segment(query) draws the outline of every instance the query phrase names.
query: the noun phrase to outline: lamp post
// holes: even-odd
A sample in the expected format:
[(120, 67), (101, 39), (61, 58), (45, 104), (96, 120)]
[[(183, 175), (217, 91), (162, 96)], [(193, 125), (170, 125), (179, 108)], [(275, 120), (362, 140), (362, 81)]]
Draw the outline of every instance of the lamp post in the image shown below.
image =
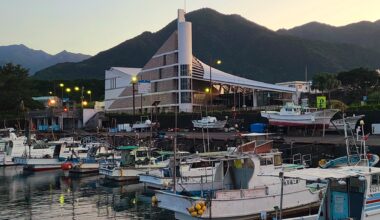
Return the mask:
[(214, 61), (211, 57), (210, 59), (210, 66), (209, 64), (210, 70), (209, 86), (210, 92), (210, 105), (212, 106), (213, 104), (212, 89), (213, 88), (212, 83), (212, 65), (215, 64), (219, 65), (223, 62), (222, 61), (218, 59)]
[(92, 99), (91, 100), (92, 91), (90, 90), (88, 90), (87, 93), (88, 94), (90, 98), (89, 100), (91, 103)]
[(135, 86), (137, 82), (137, 78), (138, 77), (134, 76), (132, 78), (131, 84), (132, 82), (132, 94), (133, 98), (132, 96), (133, 100), (132, 100), (133, 102), (133, 123), (135, 123)]
[[(205, 88), (205, 90), (206, 98), (205, 96), (206, 102), (205, 108), (206, 110), (206, 117), (208, 116), (208, 112), (207, 108), (208, 104), (207, 105), (208, 101), (208, 94), (212, 93), (211, 92), (211, 89), (209, 88)], [(209, 137), (209, 133), (208, 124), (206, 128), (207, 138), (207, 149), (209, 153), (210, 151), (210, 146)], [(203, 127), (201, 128), (203, 129)], [(203, 130), (202, 131), (203, 134)]]
[(59, 85), (61, 88), (61, 99), (63, 99), (63, 93), (64, 85), (65, 84), (61, 83)]

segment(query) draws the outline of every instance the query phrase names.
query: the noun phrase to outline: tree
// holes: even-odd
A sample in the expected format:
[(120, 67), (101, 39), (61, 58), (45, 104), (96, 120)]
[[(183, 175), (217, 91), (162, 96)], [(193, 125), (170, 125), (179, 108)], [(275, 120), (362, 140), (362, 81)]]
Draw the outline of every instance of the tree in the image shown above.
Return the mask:
[(312, 80), (312, 88), (315, 89), (320, 90), (322, 93), (327, 92), (328, 94), (328, 102), (330, 106), (331, 95), (331, 92), (336, 89), (341, 85), (340, 81), (338, 80), (335, 74), (324, 73), (315, 74)]
[(15, 113), (22, 111), (26, 108), (31, 108), (40, 107), (32, 99), (32, 94), (31, 85), (30, 81), (28, 77), (28, 69), (23, 68), (19, 65), (13, 65), (12, 63), (8, 63), (3, 66), (0, 66), (0, 89), (1, 93), (0, 98), (0, 111), (16, 111)]
[(369, 91), (373, 90), (379, 87), (379, 78), (380, 80), (379, 74), (375, 71), (363, 68), (359, 68), (344, 72), (342, 72), (338, 73), (337, 77), (341, 82), (343, 87), (348, 91), (357, 96), (355, 97), (367, 96)]

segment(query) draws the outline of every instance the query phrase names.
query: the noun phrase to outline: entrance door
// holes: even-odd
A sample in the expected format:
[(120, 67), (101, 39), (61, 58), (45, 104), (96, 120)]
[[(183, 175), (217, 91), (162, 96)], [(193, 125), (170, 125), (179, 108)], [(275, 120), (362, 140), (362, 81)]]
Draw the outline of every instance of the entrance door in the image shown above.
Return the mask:
[(346, 219), (349, 217), (348, 200), (348, 194), (344, 192), (340, 192), (332, 191), (331, 194), (331, 201), (330, 206), (331, 214), (330, 219), (335, 220), (342, 219)]

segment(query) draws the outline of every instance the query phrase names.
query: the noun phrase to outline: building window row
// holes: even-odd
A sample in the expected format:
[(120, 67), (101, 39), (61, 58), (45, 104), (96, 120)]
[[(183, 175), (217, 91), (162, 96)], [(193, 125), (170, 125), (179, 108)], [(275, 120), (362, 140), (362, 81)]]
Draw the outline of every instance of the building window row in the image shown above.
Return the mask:
[(110, 85), (109, 83), (110, 89), (112, 89), (116, 88), (116, 78), (111, 78), (110, 80), (109, 78)]
[(181, 90), (191, 90), (192, 86), (191, 85), (191, 78), (181, 78), (180, 81), (180, 86)]
[(189, 76), (190, 74), (190, 70), (189, 65), (180, 65), (180, 75), (183, 76)]
[(191, 103), (191, 92), (181, 92), (181, 103)]

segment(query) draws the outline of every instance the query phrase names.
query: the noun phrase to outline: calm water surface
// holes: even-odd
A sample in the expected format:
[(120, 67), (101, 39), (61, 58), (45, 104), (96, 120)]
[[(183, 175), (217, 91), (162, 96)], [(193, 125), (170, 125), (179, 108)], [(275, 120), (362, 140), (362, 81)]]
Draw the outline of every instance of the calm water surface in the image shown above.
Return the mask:
[(117, 186), (108, 184), (104, 184), (101, 178), (97, 176), (78, 178), (74, 178), (66, 177), (62, 171), (51, 171), (34, 173), (30, 174), (23, 172), (22, 167), (0, 167), (0, 219), (166, 219), (174, 219), (174, 215), (170, 212), (151, 206), (151, 194), (144, 192), (142, 185), (140, 184), (121, 185)]

